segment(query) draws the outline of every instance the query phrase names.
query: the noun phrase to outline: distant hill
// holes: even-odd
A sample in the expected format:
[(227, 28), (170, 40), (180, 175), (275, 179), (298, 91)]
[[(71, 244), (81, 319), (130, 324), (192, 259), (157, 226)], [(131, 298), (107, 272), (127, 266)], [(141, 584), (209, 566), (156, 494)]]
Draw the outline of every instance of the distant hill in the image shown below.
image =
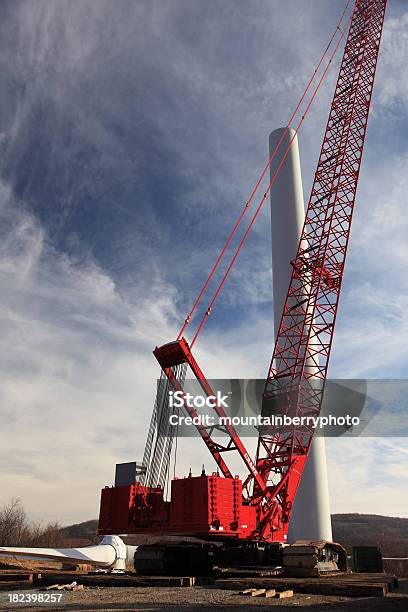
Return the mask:
[(351, 546), (356, 545), (375, 545), (380, 548), (384, 556), (408, 557), (408, 518), (390, 517), (378, 515), (358, 514), (354, 513), (352, 514), (338, 514), (332, 515), (333, 536), (334, 540), (344, 545), (350, 550)]
[(84, 522), (64, 527), (61, 530), (61, 534), (66, 537), (87, 538), (93, 539), (97, 535), (98, 521), (96, 520), (90, 520)]
[[(333, 540), (343, 544), (349, 551), (353, 545), (378, 545), (384, 556), (408, 557), (408, 518), (402, 518), (352, 513), (350, 514), (332, 514)], [(97, 541), (97, 520), (90, 520), (85, 522), (68, 526), (61, 529), (61, 538), (67, 546), (76, 546), (89, 544)]]
[(69, 547), (82, 546), (90, 545), (99, 541), (98, 530), (98, 520), (89, 520), (81, 523), (71, 525), (61, 528), (60, 533), (62, 543), (61, 545)]

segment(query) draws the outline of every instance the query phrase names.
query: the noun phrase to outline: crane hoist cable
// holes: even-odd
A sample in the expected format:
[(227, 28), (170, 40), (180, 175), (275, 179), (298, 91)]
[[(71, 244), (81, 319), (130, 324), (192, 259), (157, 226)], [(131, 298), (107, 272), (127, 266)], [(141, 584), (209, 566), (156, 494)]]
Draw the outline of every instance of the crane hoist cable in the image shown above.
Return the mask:
[[(193, 347), (218, 297), (245, 242), (277, 176), (304, 121), (328, 72), (334, 57), (346, 33), (346, 27), (341, 27), (345, 19), (351, 0), (347, 0), (338, 22), (296, 106), (290, 116), (287, 125), (251, 193), (228, 238), (198, 295), (177, 337), (179, 341), (190, 322), (221, 262), (226, 254), (236, 233), (252, 203), (273, 161), (280, 150), (282, 142), (299, 113), (303, 103), (306, 105), (295, 128), (294, 134), (284, 152), (276, 170), (268, 185), (259, 204), (256, 209), (244, 234), (240, 241), (215, 293), (199, 324), (190, 346)], [(160, 415), (168, 417), (169, 413), (165, 398), (168, 397), (167, 389), (168, 379), (162, 372), (158, 387), (156, 400), (145, 448), (143, 463), (146, 469), (145, 483), (150, 486), (163, 486), (168, 478), (171, 452), (175, 433), (174, 427), (169, 427), (164, 430), (164, 419), (160, 420)], [(178, 383), (182, 388), (185, 374), (180, 379), (180, 372), (174, 368), (173, 374)], [(306, 95), (311, 91), (309, 100)]]
[[(299, 131), (324, 80), (346, 31), (346, 27), (341, 28), (351, 1), (347, 0), (338, 22), (297, 104), (290, 116), (285, 128), (258, 180), (253, 188), (247, 201), (212, 268), (180, 330), (177, 339), (181, 338), (190, 322), (220, 264), (226, 254), (235, 235), (264, 179), (267, 172), (280, 149), (286, 135), (291, 128), (295, 118), (299, 113), (302, 105), (323, 64), (325, 59), (337, 36), (338, 40), (326, 66), (314, 89), (307, 105), (295, 129), (295, 135)], [(221, 290), (252, 227), (275, 180), (294, 141), (294, 136), (285, 151), (279, 165), (266, 190), (246, 232), (234, 256), (226, 273), (220, 283), (212, 301), (206, 310), (190, 346), (193, 346), (204, 325)], [(350, 15), (348, 22), (352, 19)]]

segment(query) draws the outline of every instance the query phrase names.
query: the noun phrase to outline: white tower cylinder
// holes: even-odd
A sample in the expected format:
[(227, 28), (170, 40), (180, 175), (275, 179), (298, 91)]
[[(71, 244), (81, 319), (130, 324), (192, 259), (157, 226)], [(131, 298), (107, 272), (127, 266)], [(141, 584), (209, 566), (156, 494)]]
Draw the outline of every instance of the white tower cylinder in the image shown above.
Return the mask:
[[(273, 288), (275, 337), (277, 333), (291, 274), (290, 262), (296, 255), (305, 215), (298, 142), (296, 137), (270, 192), (271, 198), (272, 249)], [(325, 445), (324, 437), (315, 437), (313, 441), (295, 500), (288, 535), (288, 543), (298, 539), (317, 540), (332, 540)], [(272, 162), (270, 171), (272, 177), (294, 133), (293, 129), (289, 129), (279, 147), (280, 151)], [(284, 131), (284, 127), (271, 132), (269, 140), (269, 149), (271, 156)]]

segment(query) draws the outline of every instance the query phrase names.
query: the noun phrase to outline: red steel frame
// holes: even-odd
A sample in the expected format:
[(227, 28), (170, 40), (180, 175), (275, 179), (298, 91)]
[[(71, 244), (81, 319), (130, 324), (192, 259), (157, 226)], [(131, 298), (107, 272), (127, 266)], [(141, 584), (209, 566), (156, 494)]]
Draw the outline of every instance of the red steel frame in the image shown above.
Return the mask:
[[(292, 263), (293, 270), (264, 391), (264, 408), (279, 404), (279, 412), (299, 416), (317, 416), (320, 411), (333, 337), (367, 124), (387, 0), (356, 0), (309, 202), (297, 254)], [(237, 451), (250, 471), (244, 485), (244, 495), (257, 509), (258, 527), (251, 537), (273, 540), (285, 540), (293, 503), (313, 436), (313, 429), (303, 426), (292, 426), (286, 430), (260, 433), (255, 463), (232, 426), (221, 428), (228, 443), (222, 444), (212, 438), (214, 427), (197, 426), (198, 430), (225, 477), (232, 476), (222, 456), (224, 452)], [(156, 349), (154, 353), (165, 373), (176, 389), (183, 390), (173, 374), (172, 366), (187, 362), (206, 395), (215, 395), (192, 354), (187, 341), (179, 336), (178, 340)], [(184, 404), (190, 416), (197, 416), (196, 411)], [(219, 416), (226, 416), (218, 405), (215, 409)]]

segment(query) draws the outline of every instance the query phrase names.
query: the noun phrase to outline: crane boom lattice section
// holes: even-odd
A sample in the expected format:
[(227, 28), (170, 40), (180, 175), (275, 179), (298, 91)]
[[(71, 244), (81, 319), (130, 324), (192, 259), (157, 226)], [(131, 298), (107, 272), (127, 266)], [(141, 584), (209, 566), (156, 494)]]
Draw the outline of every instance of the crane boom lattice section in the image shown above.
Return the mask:
[[(320, 411), (333, 337), (365, 137), (386, 5), (386, 0), (357, 0), (355, 5), (317, 167), (296, 257), (292, 262), (292, 273), (263, 397), (263, 412), (268, 413), (283, 413), (292, 416), (317, 416)], [(271, 493), (272, 502), (264, 504), (261, 520), (263, 534), (280, 528), (288, 523), (293, 502), (313, 436), (313, 430), (305, 425), (292, 425), (285, 430), (261, 432), (258, 445), (256, 465)], [(254, 485), (254, 497), (258, 493)]]

